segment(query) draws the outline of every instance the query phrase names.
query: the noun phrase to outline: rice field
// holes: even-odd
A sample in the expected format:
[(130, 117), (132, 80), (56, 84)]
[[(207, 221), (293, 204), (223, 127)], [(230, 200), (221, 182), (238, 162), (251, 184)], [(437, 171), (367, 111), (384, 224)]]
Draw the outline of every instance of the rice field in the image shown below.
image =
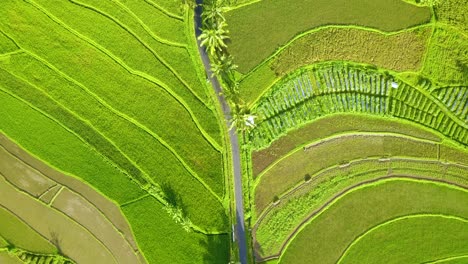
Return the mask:
[[(80, 246), (73, 247), (67, 239), (67, 254), (75, 263), (171, 263), (173, 251), (182, 251), (186, 244), (179, 243), (188, 237), (195, 242), (191, 247), (194, 253), (222, 245), (224, 249), (214, 253), (199, 254), (197, 261), (207, 263), (228, 262), (230, 251), (229, 193), (226, 189), (226, 151), (223, 119), (219, 113), (211, 86), (207, 81), (194, 36), (193, 19), (194, 11), (181, 3), (169, 0), (155, 1), (151, 0), (111, 1), (77, 0), (52, 2), (40, 0), (16, 1), (3, 1), (0, 11), (0, 136), (17, 144), (31, 155), (62, 174), (51, 178), (42, 176), (34, 169), (21, 174), (21, 178), (9, 178), (12, 184), (30, 195), (30, 203), (37, 207), (36, 215), (46, 203), (54, 221), (61, 221), (56, 233), (85, 232), (84, 238), (94, 250), (87, 250)], [(141, 229), (156, 220), (159, 225), (167, 225), (167, 231), (180, 236), (167, 247), (166, 234), (159, 232), (149, 232)], [(190, 224), (188, 234), (165, 209), (168, 203), (178, 209)], [(18, 245), (16, 255), (26, 261), (45, 261), (47, 256), (34, 255), (34, 251)], [(14, 170), (13, 159), (4, 159), (0, 165), (2, 170)], [(148, 206), (157, 211), (141, 210), (144, 198), (154, 200)], [(70, 227), (68, 231), (63, 228), (69, 223), (80, 223), (80, 227)], [(191, 258), (182, 258), (179, 263), (193, 263)], [(120, 210), (135, 205), (139, 210)], [(158, 246), (157, 252), (144, 245)], [(75, 252), (90, 252), (79, 257)], [(81, 193), (73, 190), (77, 186)], [(7, 203), (0, 199), (0, 205)]]
[(413, 26), (428, 23), (431, 17), (430, 10), (426, 7), (417, 7), (400, 0), (368, 1), (323, 0), (317, 1), (308, 0), (296, 1), (283, 1), (263, 0), (225, 13), (230, 32), (229, 52), (233, 55), (241, 73), (247, 73), (298, 34), (324, 25), (352, 25), (377, 29), (386, 32), (398, 31)]
[[(363, 233), (379, 224), (401, 217), (418, 214), (432, 214), (453, 216), (466, 219), (467, 215), (466, 208), (466, 190), (454, 187), (422, 181), (390, 180), (363, 187), (345, 194), (346, 199), (340, 198), (313, 217), (313, 221), (309, 221), (287, 245), (287, 249), (280, 259), (279, 263), (305, 263), (312, 258), (318, 260), (322, 263), (336, 263), (349, 245)], [(466, 254), (466, 247), (449, 239), (450, 243), (444, 240), (437, 244), (441, 251), (435, 251), (431, 254), (441, 254), (438, 258), (444, 258), (444, 249), (454, 252), (459, 250)], [(458, 235), (465, 236), (457, 232), (460, 225), (450, 225), (443, 228), (448, 236)], [(411, 257), (421, 252), (415, 243), (405, 249), (407, 257)], [(424, 239), (423, 234), (419, 233), (419, 237), (413, 239)], [(322, 243), (331, 240), (335, 243)], [(451, 226), (455, 229), (446, 229)], [(465, 223), (462, 228), (467, 228)], [(417, 228), (412, 230), (417, 232)], [(386, 232), (386, 236), (391, 234)]]
[(170, 263), (266, 263), (465, 263), (467, 254), (468, 212), (468, 91), (467, 0), (428, 1), (410, 0), (235, 0), (220, 1), (166, 0), (3, 0), (0, 9), (0, 263)]

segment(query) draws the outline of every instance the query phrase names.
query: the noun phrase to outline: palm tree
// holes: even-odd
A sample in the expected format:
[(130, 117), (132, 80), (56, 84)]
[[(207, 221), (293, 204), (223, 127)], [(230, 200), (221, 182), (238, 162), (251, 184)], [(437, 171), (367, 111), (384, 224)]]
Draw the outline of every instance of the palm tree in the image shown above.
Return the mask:
[(224, 53), (219, 59), (216, 59), (212, 64), (212, 69), (211, 67), (212, 75), (223, 78), (224, 81), (233, 84), (235, 80), (234, 79), (234, 70), (236, 70), (238, 66), (233, 63), (233, 60), (231, 55), (226, 56)]
[(205, 5), (202, 15), (203, 24), (207, 27), (212, 27), (215, 23), (220, 22), (224, 22), (226, 21), (223, 15), (224, 9), (223, 7), (218, 6), (217, 2), (209, 5)]
[(221, 52), (223, 49), (227, 47), (227, 46), (224, 41), (228, 38), (227, 34), (230, 32), (226, 29), (225, 30), (226, 24), (226, 23), (222, 21), (222, 22), (218, 23), (214, 28), (210, 29), (202, 29), (202, 33), (198, 38), (200, 41), (200, 46), (204, 46), (208, 49), (209, 53), (213, 56), (216, 55), (217, 52)]

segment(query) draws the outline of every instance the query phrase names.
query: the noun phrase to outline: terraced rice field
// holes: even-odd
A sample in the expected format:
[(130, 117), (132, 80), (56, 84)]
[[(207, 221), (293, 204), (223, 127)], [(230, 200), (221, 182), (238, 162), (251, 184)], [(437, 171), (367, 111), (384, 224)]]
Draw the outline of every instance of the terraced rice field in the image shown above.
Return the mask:
[[(465, 66), (467, 52), (464, 1), (445, 1), (429, 6), (410, 0), (362, 3), (358, 6), (338, 1), (294, 1), (287, 4), (270, 1), (251, 2), (228, 8), (226, 14), (231, 36), (228, 49), (237, 64), (240, 95), (255, 118), (255, 126), (245, 132), (248, 149), (244, 153), (247, 186), (245, 190), (255, 263), (411, 263), (462, 262), (467, 254), (464, 234), (467, 224), (466, 212), (461, 211), (467, 200), (465, 196), (468, 185), (468, 95)], [(388, 17), (404, 15), (406, 11), (415, 14), (408, 20)], [(401, 11), (378, 15), (393, 8)], [(452, 205), (441, 204), (452, 200)]]
[(201, 1), (181, 0), (3, 0), (0, 6), (0, 263), (132, 263), (284, 263), (466, 263), (468, 253), (468, 0), (425, 1), (413, 0), (274, 0)]
[[(50, 217), (50, 223), (57, 223), (57, 229), (52, 229), (63, 241), (61, 248), (51, 252), (31, 250), (14, 241), (8, 244), (10, 248), (19, 248), (15, 255), (34, 258), (33, 253), (66, 255), (77, 263), (173, 263), (175, 258), (180, 263), (206, 262), (218, 263), (229, 258), (229, 193), (227, 189), (225, 162), (227, 158), (223, 122), (219, 115), (211, 87), (207, 82), (194, 35), (193, 10), (183, 4), (165, 0), (103, 1), (85, 0), (52, 2), (40, 0), (8, 0), (1, 3), (0, 12), (0, 134), (5, 142), (12, 141), (26, 150), (28, 159), (32, 156), (46, 163), (30, 168), (23, 156), (10, 159), (7, 152), (2, 157), (0, 169), (7, 171), (2, 187), (10, 193), (9, 201), (16, 197), (35, 210), (22, 215), (35, 231), (51, 240), (47, 225), (32, 221), (33, 214)], [(165, 210), (171, 206), (177, 209), (188, 224), (188, 232)], [(70, 237), (81, 236), (84, 244), (76, 247)], [(13, 208), (2, 195), (0, 205)], [(219, 246), (219, 250), (211, 256), (211, 248)], [(22, 169), (12, 164), (24, 164)], [(176, 236), (171, 240), (166, 240), (167, 236)]]
[(425, 7), (416, 7), (400, 0), (368, 1), (323, 0), (317, 1), (308, 0), (282, 1), (264, 0), (226, 12), (226, 18), (231, 34), (231, 43), (229, 48), (239, 66), (239, 72), (246, 73), (276, 51), (275, 50), (284, 45), (297, 34), (325, 25), (353, 25), (377, 29), (387, 32), (398, 31), (409, 27), (426, 23), (430, 20), (430, 10)]

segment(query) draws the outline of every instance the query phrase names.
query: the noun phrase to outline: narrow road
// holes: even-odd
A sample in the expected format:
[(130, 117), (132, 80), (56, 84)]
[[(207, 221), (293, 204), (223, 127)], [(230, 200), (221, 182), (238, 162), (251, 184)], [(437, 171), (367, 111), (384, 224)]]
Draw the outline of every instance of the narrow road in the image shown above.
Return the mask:
[[(247, 264), (247, 249), (244, 220), (244, 206), (243, 199), (241, 167), (239, 142), (235, 129), (231, 129), (229, 132), (230, 141), (232, 149), (232, 160), (234, 172), (234, 182), (236, 206), (236, 224), (235, 228), (236, 238), (239, 248), (239, 252), (240, 262), (243, 264)], [(206, 50), (199, 45), (199, 52), (205, 68), (206, 73), (216, 94), (223, 111), (227, 127), (230, 127), (230, 108), (222, 94), (221, 95), (222, 89), (218, 80), (216, 77), (211, 78), (211, 65)], [(203, 0), (196, 0), (197, 6), (195, 9), (195, 32), (197, 39), (201, 32), (201, 17)]]

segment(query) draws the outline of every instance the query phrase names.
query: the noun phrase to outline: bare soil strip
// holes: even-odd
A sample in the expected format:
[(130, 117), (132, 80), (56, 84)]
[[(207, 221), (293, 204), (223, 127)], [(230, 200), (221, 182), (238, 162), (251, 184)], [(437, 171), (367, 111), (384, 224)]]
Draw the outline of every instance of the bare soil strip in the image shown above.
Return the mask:
[(63, 253), (78, 263), (117, 263), (114, 256), (108, 251), (106, 247), (84, 228), (80, 225), (72, 220), (66, 217), (61, 213), (36, 200), (29, 195), (20, 191), (8, 182), (2, 177), (0, 177), (0, 200), (2, 205), (22, 220), (26, 224), (50, 241), (54, 241), (54, 244), (61, 249)]
[(64, 213), (91, 232), (93, 234), (105, 245), (106, 245), (120, 263), (136, 263), (137, 261), (133, 250), (124, 238), (115, 230), (113, 225), (105, 218), (102, 215), (95, 207), (79, 195), (65, 188), (59, 194), (50, 206)]

